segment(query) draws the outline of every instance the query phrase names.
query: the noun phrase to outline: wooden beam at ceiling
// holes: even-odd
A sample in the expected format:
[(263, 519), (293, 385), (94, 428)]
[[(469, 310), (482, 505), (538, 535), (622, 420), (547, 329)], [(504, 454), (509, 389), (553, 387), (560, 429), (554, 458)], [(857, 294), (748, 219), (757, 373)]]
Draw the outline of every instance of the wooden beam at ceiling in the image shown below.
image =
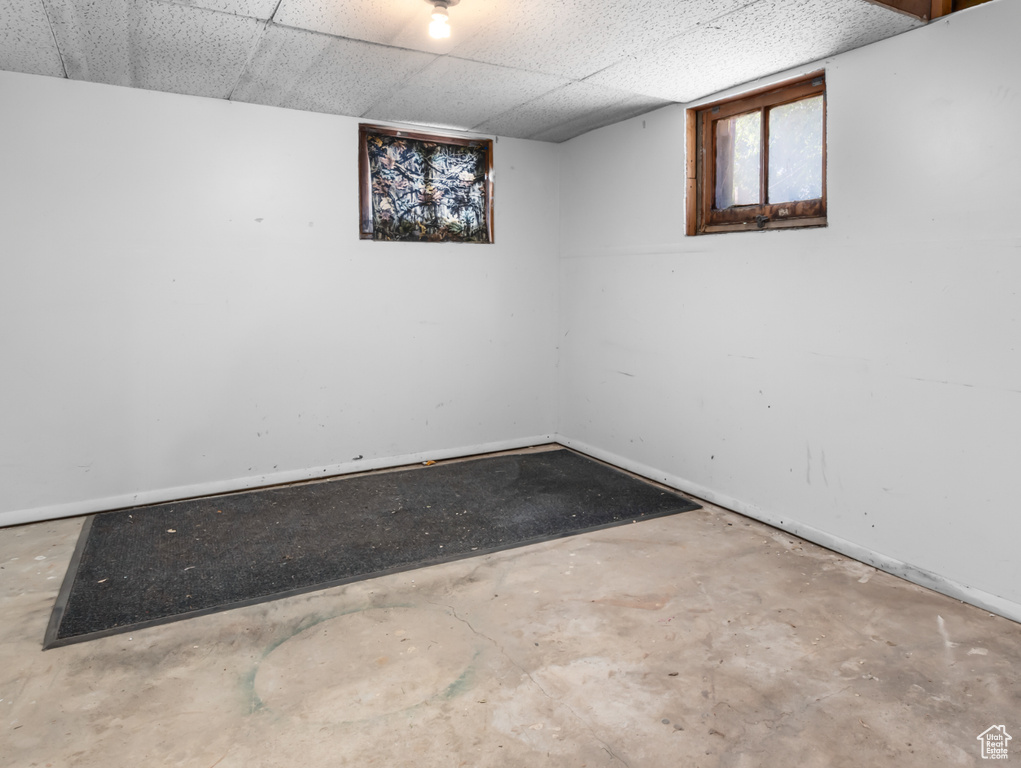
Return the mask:
[(933, 5), (932, 0), (865, 0), (876, 5), (881, 5), (895, 11), (909, 15), (922, 20), (929, 20)]
[(949, 14), (977, 6), (990, 1), (988, 0), (931, 0), (931, 8), (929, 20), (931, 21)]

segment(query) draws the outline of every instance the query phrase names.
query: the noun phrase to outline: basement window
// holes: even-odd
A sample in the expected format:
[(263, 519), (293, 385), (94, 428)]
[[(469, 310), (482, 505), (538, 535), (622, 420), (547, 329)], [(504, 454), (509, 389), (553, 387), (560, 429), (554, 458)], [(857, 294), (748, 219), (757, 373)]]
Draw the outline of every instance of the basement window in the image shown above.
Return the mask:
[(688, 110), (687, 235), (750, 230), (826, 226), (826, 119), (824, 74), (820, 72), (802, 78)]
[(492, 140), (449, 137), (362, 124), (359, 128), (360, 233), (362, 240), (489, 243), (493, 242), (492, 197)]

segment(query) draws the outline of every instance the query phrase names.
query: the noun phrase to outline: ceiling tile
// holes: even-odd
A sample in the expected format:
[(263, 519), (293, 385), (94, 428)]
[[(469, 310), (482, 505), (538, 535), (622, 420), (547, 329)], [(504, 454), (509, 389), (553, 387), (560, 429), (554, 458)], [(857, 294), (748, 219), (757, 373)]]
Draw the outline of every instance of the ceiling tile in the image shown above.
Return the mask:
[(688, 31), (659, 48), (605, 69), (585, 81), (681, 102), (687, 102), (760, 77), (823, 58), (903, 32), (922, 24), (919, 20), (861, 0), (761, 0), (738, 11)]
[(452, 38), (436, 42), (426, 36), (431, 4), (423, 0), (0, 0), (0, 68), (165, 91), (239, 100), (305, 110), (556, 141), (653, 109), (665, 101), (688, 101), (888, 37), (922, 24), (868, 0), (463, 0), (450, 10)]
[(629, 2), (614, 2), (610, 0), (516, 0), (476, 35), (455, 47), (453, 53), (458, 57), (579, 79), (586, 77), (628, 56), (654, 47), (703, 22), (711, 20), (748, 4), (750, 0), (705, 0), (682, 2), (675, 0), (633, 0)]
[(272, 25), (262, 39), (233, 96), (234, 100), (326, 113), (359, 116), (398, 87), (411, 75), (427, 66), (436, 57), (430, 54), (403, 50)]
[(555, 142), (559, 143), (596, 129), (642, 115), (672, 103), (660, 100), (638, 101), (636, 96), (635, 100), (619, 104), (605, 116), (601, 113), (590, 113), (565, 123), (560, 124), (533, 134), (529, 138), (540, 141)]
[(63, 77), (64, 71), (50, 25), (40, 0), (9, 0), (0, 4), (0, 69), (9, 71)]
[(525, 71), (509, 69), (447, 56), (439, 59), (409, 80), (400, 91), (371, 108), (364, 116), (375, 119), (414, 123), (467, 131), (486, 120), (567, 84), (566, 80)]
[(558, 135), (567, 138), (655, 109), (671, 102), (632, 94), (586, 83), (571, 83), (497, 116), (475, 127), (477, 131), (520, 138), (541, 138), (548, 141), (558, 141)]
[(102, 4), (85, 0), (45, 0), (69, 78), (179, 93), (222, 98), (229, 96), (266, 24), (253, 19), (149, 0), (105, 0)]
[(203, 9), (266, 20), (271, 17), (278, 4), (278, 0), (160, 0), (167, 2)]

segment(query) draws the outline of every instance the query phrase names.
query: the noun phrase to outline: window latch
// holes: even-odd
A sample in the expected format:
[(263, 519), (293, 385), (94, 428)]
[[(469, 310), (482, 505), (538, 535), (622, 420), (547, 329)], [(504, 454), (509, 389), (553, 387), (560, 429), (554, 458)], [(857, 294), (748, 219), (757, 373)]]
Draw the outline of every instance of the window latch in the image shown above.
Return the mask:
[(769, 217), (765, 215), (756, 215), (755, 220), (759, 229), (763, 229), (768, 221), (770, 221)]

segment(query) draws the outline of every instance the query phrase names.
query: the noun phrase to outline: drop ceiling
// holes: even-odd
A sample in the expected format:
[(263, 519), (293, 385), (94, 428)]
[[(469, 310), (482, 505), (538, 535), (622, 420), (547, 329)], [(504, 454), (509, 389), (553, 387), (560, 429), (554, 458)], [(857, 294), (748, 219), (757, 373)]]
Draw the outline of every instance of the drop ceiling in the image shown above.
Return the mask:
[(424, 0), (3, 0), (0, 4), (0, 69), (309, 111), (556, 142), (673, 102), (688, 102), (732, 86), (897, 35), (925, 22), (869, 0), (463, 0), (449, 11), (453, 36), (437, 42), (426, 34), (431, 8)]

